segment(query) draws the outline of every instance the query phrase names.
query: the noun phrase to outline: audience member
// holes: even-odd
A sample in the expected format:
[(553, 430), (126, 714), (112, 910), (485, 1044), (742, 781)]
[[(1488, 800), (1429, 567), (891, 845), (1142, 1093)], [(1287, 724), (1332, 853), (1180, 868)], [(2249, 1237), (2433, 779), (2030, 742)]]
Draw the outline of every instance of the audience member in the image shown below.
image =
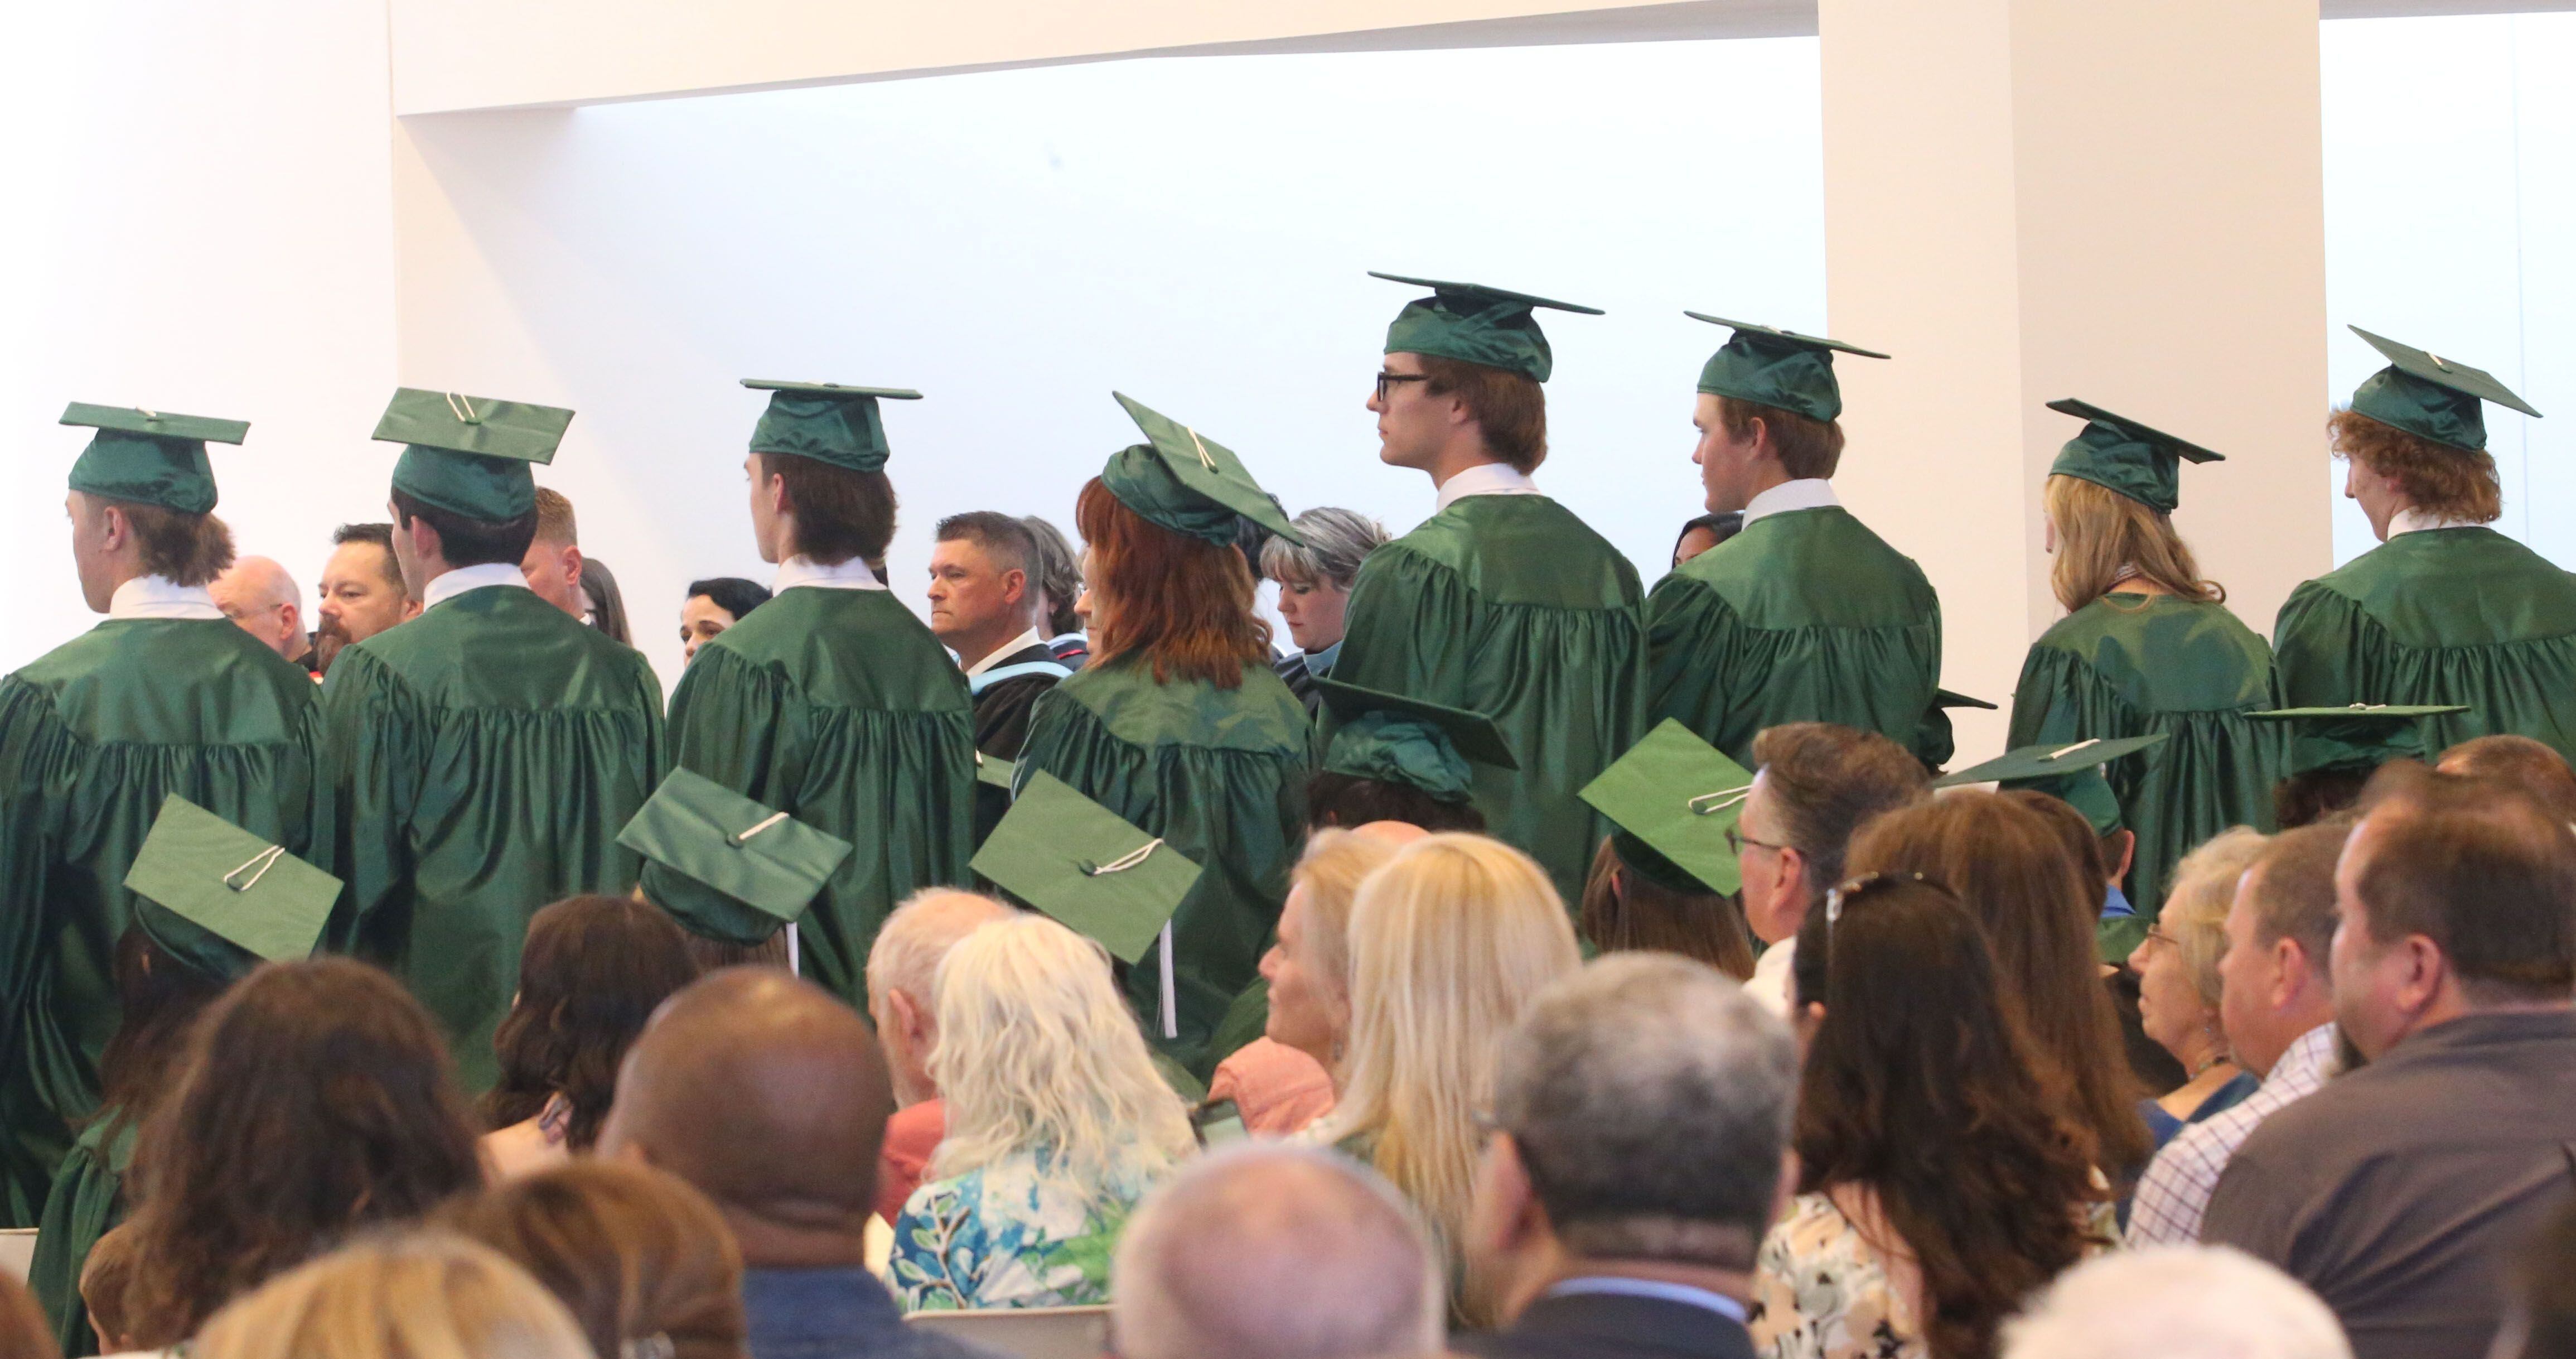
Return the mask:
[(1040, 631), (1043, 596), (1037, 580), (1038, 550), (1032, 533), (1023, 521), (994, 511), (973, 511), (940, 519), (929, 569), (929, 628), (963, 668), (974, 703), (976, 746), (985, 755), (1016, 761), (1027, 738), (1031, 710), (1039, 698), (1072, 672), (1056, 659)]
[(29, 1289), (14, 1277), (0, 1272), (0, 1359), (59, 1359), (59, 1352), (49, 1334), (44, 1312)]
[(226, 617), (286, 659), (303, 664), (310, 653), (310, 642), (302, 625), (299, 588), (279, 563), (263, 556), (240, 557), (209, 586), (211, 595)]
[(191, 1359), (558, 1359), (596, 1359), (576, 1321), (559, 1301), (524, 1271), (490, 1248), (440, 1232), (377, 1236), (332, 1252), (282, 1275), (216, 1315), (187, 1352)]
[(907, 1310), (1084, 1305), (1108, 1302), (1108, 1264), (1116, 1238), (1137, 1200), (1195, 1147), (1186, 1109), (1165, 1082), (1113, 981), (1108, 956), (1097, 944), (1044, 916), (1030, 914), (980, 927), (955, 944), (937, 970), (937, 1040), (928, 1067), (945, 1106), (947, 1131), (896, 1226), (891, 1275)]
[(1022, 516), (1021, 523), (1030, 530), (1036, 550), (1038, 589), (1041, 597), (1038, 617), (1053, 656), (1076, 671), (1088, 660), (1087, 623), (1076, 607), (1085, 589), (1079, 556), (1059, 528), (1040, 516)]
[(756, 582), (738, 577), (718, 577), (693, 581), (688, 587), (681, 612), (680, 633), (684, 646), (684, 659), (693, 659), (702, 645), (728, 629), (772, 597), (770, 589)]
[(1677, 537), (1669, 565), (1675, 569), (1741, 532), (1743, 520), (1742, 511), (1705, 513), (1686, 522)]
[(1503, 1041), (1496, 1062), (1491, 1136), (1480, 1157), (1468, 1242), (1479, 1276), (1492, 1281), (1506, 1329), (1457, 1341), (1469, 1354), (1534, 1359), (1678, 1359), (1685, 1355), (1747, 1359), (1755, 1352), (1744, 1327), (1758, 1248), (1776, 1209), (1797, 1076), (1796, 1048), (1784, 1025), (1736, 985), (1703, 965), (1675, 957), (1633, 954), (1600, 959), (1542, 991)]
[(578, 582), (583, 610), (581, 616), (586, 623), (617, 642), (630, 646), (634, 644), (628, 615), (620, 588), (613, 573), (605, 563), (595, 558), (584, 558)]
[(2536, 801), (2558, 819), (2576, 824), (2576, 773), (2559, 751), (2536, 739), (2518, 735), (2496, 735), (2471, 739), (2442, 751), (2434, 768), (2441, 774), (2484, 778), (2513, 786)]
[(2361, 1359), (2477, 1359), (2494, 1338), (2510, 1258), (2567, 1197), (2569, 1144), (2576, 1143), (2576, 1014), (2570, 1014), (2570, 983), (2576, 983), (2576, 831), (2537, 802), (2502, 785), (2466, 779), (2455, 785), (2432, 783), (2376, 803), (2351, 834), (2337, 867), (2332, 976), (2339, 1033), (2369, 1062), (2264, 1120), (2233, 1156), (2210, 1199), (2203, 1237), (2249, 1250), (2309, 1285), (2335, 1310)]
[(536, 912), (527, 930), (512, 1007), (494, 1032), (499, 1081), (480, 1100), (478, 1111), (488, 1129), (481, 1146), (495, 1177), (505, 1179), (555, 1165), (592, 1149), (611, 1103), (622, 1058), (657, 1006), (697, 976), (681, 931), (661, 909), (632, 898), (592, 895), (560, 900)]
[(78, 1288), (99, 1353), (116, 1354), (134, 1351), (126, 1299), (135, 1272), (134, 1227), (129, 1221), (102, 1234), (90, 1250), (79, 1277)]
[[(1305, 792), (1308, 833), (1334, 828), (1350, 828), (1381, 822), (1402, 822), (1429, 832), (1454, 831), (1481, 834), (1487, 830), (1487, 820), (1468, 795), (1446, 800), (1416, 783), (1323, 767), (1310, 772)], [(1461, 759), (1455, 767), (1464, 775), (1465, 763)]]
[(2558, 1212), (2525, 1251), (2514, 1274), (2514, 1295), (2489, 1359), (2576, 1359), (2576, 1205)]
[[(2003, 789), (1999, 795), (2040, 815), (2052, 827), (2084, 882), (2106, 881), (2107, 889), (2103, 914), (2093, 923), (2096, 954), (2104, 966), (2104, 987), (2111, 997), (2130, 1071), (2143, 1095), (2157, 1098), (2183, 1085), (2189, 1075), (2172, 1054), (2145, 1033), (2140, 1014), (2140, 978), (2127, 961), (2145, 940), (2148, 922), (2137, 915), (2118, 886), (2118, 875), (2126, 870), (2126, 853), (2133, 843), (2098, 834), (2092, 819), (2064, 799), (2030, 788)], [(2116, 850), (2122, 854), (2116, 862), (2109, 855)]]
[(1328, 673), (1341, 645), (1348, 594), (1363, 560), (1390, 537), (1382, 524), (1355, 511), (1320, 506), (1300, 514), (1292, 522), (1306, 541), (1302, 544), (1273, 536), (1262, 548), (1258, 564), (1262, 575), (1277, 583), (1277, 608), (1298, 650), (1276, 661), (1274, 669), (1313, 713), (1321, 706), (1310, 676)]
[(395, 555), (390, 523), (341, 524), (333, 535), (334, 549), (322, 573), (313, 648), (313, 669), (325, 674), (340, 649), (373, 636), (418, 615), (422, 604), (410, 595)]
[(439, 1032), (426, 1012), (393, 977), (357, 961), (320, 959), (263, 967), (232, 987), (194, 1027), (184, 1073), (143, 1131), (133, 1167), (139, 1206), (134, 1216), (136, 1272), (127, 1293), (129, 1340), (148, 1349), (178, 1344), (227, 1303), (362, 1227), (410, 1222), (481, 1180), (474, 1135)]
[[(1397, 854), (1398, 845), (1381, 836), (1330, 829), (1314, 833), (1291, 874), (1291, 884), (1272, 945), (1263, 956), (1260, 973), (1267, 986), (1268, 1006), (1263, 1038), (1221, 1062), (1210, 1085), (1210, 1100), (1234, 1099), (1248, 1132), (1285, 1135), (1305, 1129), (1333, 1109), (1351, 1022), (1349, 922), (1361, 881)], [(1306, 1059), (1296, 1066), (1274, 1062), (1270, 1049), (1283, 1048)], [(1248, 1079), (1257, 1069), (1271, 1079), (1259, 1082)]]
[(721, 1215), (704, 1195), (674, 1176), (631, 1162), (588, 1160), (533, 1173), (456, 1204), (440, 1216), (444, 1225), (499, 1252), (527, 1272), (568, 1307), (597, 1355), (660, 1359), (738, 1359), (745, 1353), (741, 1255)]
[(2240, 879), (2266, 847), (2264, 835), (2240, 826), (2223, 833), (2185, 855), (2172, 874), (2170, 892), (2158, 920), (2128, 961), (2140, 978), (2141, 1020), (2144, 1032), (2174, 1057), (2187, 1074), (2186, 1082), (2161, 1096), (2140, 1101), (2152, 1143), (2160, 1150), (2177, 1132), (2238, 1104), (2252, 1094), (2258, 1079), (2243, 1072), (2232, 1056), (2221, 1021), (2219, 960), (2227, 945), (2226, 924)]
[(865, 970), (868, 1011), (888, 1067), (897, 1111), (887, 1121), (880, 1155), (875, 1212), (891, 1225), (919, 1183), (930, 1157), (945, 1135), (944, 1106), (927, 1064), (936, 1042), (935, 982), (939, 966), (956, 943), (982, 925), (1015, 917), (1016, 911), (988, 897), (952, 889), (934, 888), (915, 894), (889, 916), (872, 943)]
[(1415, 1205), (1442, 1248), (1450, 1277), (1452, 1322), (1483, 1327), (1496, 1317), (1492, 1295), (1464, 1271), (1464, 1230), (1481, 1136), (1475, 1114), (1491, 1107), (1496, 1036), (1515, 1024), (1545, 985), (1576, 970), (1581, 959), (1563, 904), (1543, 868), (1515, 848), (1478, 836), (1439, 833), (1412, 843), (1361, 882), (1348, 926), (1351, 1022), (1339, 1071), (1340, 1103), (1315, 1134), (1375, 1168)]
[(2075, 1267), (2038, 1297), (2025, 1314), (2006, 1325), (2001, 1359), (2351, 1359), (2352, 1351), (2330, 1311), (2315, 1296), (2278, 1270), (2231, 1249), (2179, 1245), (2108, 1254)]
[(1437, 1258), (1407, 1205), (1376, 1174), (1315, 1149), (1253, 1144), (1217, 1153), (1185, 1169), (1143, 1201), (1130, 1221), (1112, 1264), (1115, 1353), (1125, 1359), (1360, 1359), (1438, 1349), (1446, 1291)]
[(537, 530), (521, 561), (521, 569), (529, 587), (543, 599), (577, 618), (586, 618), (588, 611), (582, 588), (584, 558), (578, 543), (576, 516), (571, 502), (559, 492), (542, 486), (535, 489)]
[(1740, 910), (1733, 899), (1719, 894), (1643, 841), (1624, 834), (1605, 836), (1588, 876), (1579, 910), (1578, 934), (1597, 951), (1648, 950), (1670, 952), (1697, 959), (1740, 981), (1750, 978), (1756, 965)]
[(1795, 943), (1803, 919), (1842, 878), (1850, 840), (1865, 822), (1882, 814), (1929, 798), (1929, 780), (1920, 761), (1903, 747), (1879, 734), (1823, 723), (1791, 723), (1767, 729), (1754, 740), (1756, 776), (1730, 839), (1740, 860), (1744, 911), (1751, 932), (1768, 945), (1748, 983), (1754, 995), (1777, 1014), (1787, 1016)]
[(2178, 1134), (2155, 1158), (2139, 1182), (2126, 1228), (2130, 1246), (2198, 1241), (2211, 1192), (2236, 1149), (2271, 1114), (2320, 1088), (2334, 1068), (2336, 1043), (2329, 951), (2337, 923), (2334, 874), (2348, 830), (2339, 826), (2311, 826), (2275, 835), (2244, 873), (2226, 917), (2224, 943), (2217, 965), (2223, 1027), (2237, 1063), (2262, 1081), (2258, 1090), (2240, 1104)]
[(863, 1018), (824, 990), (774, 968), (736, 968), (708, 975), (670, 999), (630, 1050), (600, 1146), (602, 1156), (640, 1160), (677, 1175), (710, 1198), (731, 1229), (745, 1265), (742, 1289), (750, 1359), (972, 1359), (976, 1352), (943, 1337), (905, 1327), (886, 1289), (866, 1268), (866, 1224), (872, 1210), (879, 1145), (893, 1100), (885, 1065)]
[(2030, 1034), (1977, 916), (1935, 878), (1869, 873), (1835, 890), (1802, 928), (1796, 980), (1801, 1012), (1813, 1026), (1794, 1123), (1799, 1195), (1763, 1242), (1750, 1325), (1755, 1344), (1773, 1355), (1837, 1359), (1971, 1359), (1992, 1353), (1997, 1328), (2026, 1295), (2107, 1242), (2086, 1227), (2109, 1194), (2091, 1163), (2094, 1139), (2069, 1117), (2062, 1077)]

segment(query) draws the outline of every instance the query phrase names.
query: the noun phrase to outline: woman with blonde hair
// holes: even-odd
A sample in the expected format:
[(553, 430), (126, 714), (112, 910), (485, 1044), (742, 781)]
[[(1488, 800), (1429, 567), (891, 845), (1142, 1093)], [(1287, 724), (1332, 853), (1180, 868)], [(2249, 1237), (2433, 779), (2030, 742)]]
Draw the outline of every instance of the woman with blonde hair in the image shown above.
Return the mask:
[(742, 1256), (722, 1215), (704, 1195), (676, 1176), (633, 1162), (584, 1159), (510, 1180), (441, 1214), (445, 1225), (498, 1251), (532, 1275), (570, 1309), (598, 1356), (658, 1353), (657, 1359), (742, 1359), (747, 1320), (741, 1294)]
[(1274, 942), (1262, 958), (1261, 975), (1268, 989), (1264, 1036), (1225, 1059), (1210, 1084), (1209, 1101), (1233, 1099), (1248, 1132), (1285, 1135), (1305, 1129), (1332, 1109), (1338, 1097), (1341, 1058), (1351, 1022), (1348, 922), (1361, 881), (1395, 855), (1399, 845), (1375, 833), (1330, 829), (1315, 832), (1291, 875), (1291, 887)]
[(2270, 648), (2224, 606), (2225, 590), (2201, 575), (2191, 552), (2173, 528), (2181, 461), (2214, 462), (2221, 455), (2084, 403), (2068, 399), (2050, 407), (2089, 419), (2083, 432), (2064, 446), (2045, 483), (2046, 546), (2053, 555), (2051, 587), (2068, 614), (2033, 643), (2016, 689), (2008, 743), (2012, 748), (2160, 735), (2170, 739), (2106, 764), (2103, 770), (2137, 843), (2126, 894), (2134, 901), (2161, 902), (2174, 865), (2186, 851), (2233, 825), (2268, 825), (2273, 787), (2284, 767), (2284, 735), (2247, 714), (2277, 706)]
[(1042, 915), (1028, 915), (982, 926), (952, 948), (938, 968), (934, 1000), (939, 1040), (928, 1062), (945, 1107), (946, 1133), (895, 1227), (892, 1279), (905, 1311), (1101, 1304), (1108, 1301), (1108, 1265), (1119, 1233), (1136, 1202), (1195, 1147), (1186, 1109), (1161, 1076), (1113, 982), (1108, 955), (1100, 946)]
[(1489, 1105), (1497, 1044), (1543, 987), (1580, 967), (1580, 954), (1562, 901), (1545, 871), (1523, 852), (1482, 836), (1454, 833), (1427, 836), (1405, 847), (1360, 885), (1348, 928), (1350, 1024), (1341, 1067), (1341, 1103), (1316, 1133), (1379, 1171), (1417, 1207), (1450, 1260), (1453, 1321), (1481, 1329), (1497, 1320), (1485, 1290), (1464, 1275), (1459, 1245), (1482, 1139), (1476, 1117)]
[(2225, 926), (2241, 876), (2263, 852), (2269, 837), (2239, 826), (2188, 853), (2175, 869), (2174, 884), (2157, 921), (2127, 960), (2140, 979), (2139, 1009), (2143, 1032), (2179, 1062), (2188, 1079), (2180, 1087), (2140, 1103), (2141, 1112), (2158, 1149), (2189, 1124), (2197, 1123), (2244, 1100), (2260, 1083), (2234, 1063), (2221, 1023), (2219, 960), (2227, 945)]
[(284, 1273), (216, 1313), (187, 1351), (192, 1359), (580, 1359), (596, 1359), (582, 1331), (564, 1305), (516, 1265), (491, 1248), (444, 1233), (417, 1233), (369, 1238)]

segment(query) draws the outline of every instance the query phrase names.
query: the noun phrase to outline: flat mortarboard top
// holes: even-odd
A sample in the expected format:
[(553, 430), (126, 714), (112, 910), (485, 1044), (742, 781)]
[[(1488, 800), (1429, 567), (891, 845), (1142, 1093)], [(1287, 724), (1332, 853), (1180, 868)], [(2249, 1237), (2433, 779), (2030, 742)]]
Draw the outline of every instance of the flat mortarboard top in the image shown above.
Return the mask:
[(207, 441), (241, 445), (250, 426), (245, 422), (190, 416), (138, 408), (121, 408), (71, 402), (58, 423), (97, 430), (74, 464), (69, 477), (69, 488), (104, 498), (154, 505), (183, 513), (204, 514), (217, 504), (217, 490), (205, 449)]
[(1605, 314), (1599, 309), (1471, 283), (1425, 279), (1370, 271), (1372, 278), (1433, 289), (1433, 296), (1408, 303), (1390, 326), (1384, 352), (1430, 355), (1515, 372), (1544, 383), (1552, 372), (1552, 351), (1532, 312), (1540, 307), (1587, 315)]
[(698, 936), (739, 945), (760, 944), (803, 914), (830, 876), (853, 853), (851, 844), (754, 801), (685, 768), (674, 768), (618, 835), (619, 843), (645, 857), (642, 884), (645, 895)]
[(1701, 392), (1734, 398), (1828, 422), (1837, 419), (1843, 407), (1831, 356), (1836, 352), (1883, 360), (1891, 356), (1837, 341), (1686, 310), (1688, 318), (1733, 329), (1734, 334), (1704, 365), (1697, 388)]
[(2471, 711), (2467, 705), (2383, 705), (2357, 704), (2343, 707), (2312, 707), (2272, 710), (2247, 714), (2257, 720), (2286, 722), (2291, 725), (2290, 773), (2296, 775), (2344, 769), (2370, 770), (2393, 760), (2422, 758), (2426, 752), (2419, 719)]
[(2488, 373), (2354, 327), (2349, 328), (2390, 360), (2390, 366), (2374, 374), (2356, 389), (2350, 408), (2358, 414), (2448, 447), (2473, 452), (2485, 450), (2486, 435), (2480, 401), (2491, 402), (2536, 418), (2542, 415)]
[(1447, 804), (1468, 801), (1473, 783), (1469, 760), (1511, 771), (1520, 768), (1507, 742), (1491, 719), (1482, 714), (1315, 676), (1312, 683), (1337, 722), (1321, 765), (1324, 771), (1409, 786)]
[(2047, 402), (2048, 409), (2087, 419), (2085, 429), (2063, 446), (2049, 473), (2087, 480), (2169, 515), (2178, 505), (2180, 461), (2203, 463), (2223, 460), (2223, 455), (2075, 398)]
[[(1729, 894), (1741, 885), (1740, 866), (1725, 834), (1738, 822), (1754, 776), (1676, 720), (1667, 718), (1581, 790), (1578, 796), (1628, 834), (1713, 892)], [(1652, 872), (1649, 864), (1631, 864)]]
[(1935, 779), (1935, 789), (1990, 782), (2011, 787), (2030, 788), (2062, 799), (2084, 814), (2098, 835), (2121, 829), (2123, 814), (2102, 770), (2107, 763), (2166, 742), (2171, 733), (2160, 733), (2148, 736), (2040, 744), (2018, 748), (1992, 760)]
[(1250, 518), (1271, 533), (1302, 546), (1306, 541), (1230, 449), (1124, 395), (1112, 392), (1149, 442), (1131, 446), (1111, 456), (1101, 475), (1105, 487), (1122, 504), (1158, 527), (1219, 546), (1235, 544), (1237, 519)]
[(768, 404), (750, 439), (749, 452), (801, 456), (857, 472), (878, 472), (885, 466), (890, 452), (878, 404), (882, 400), (919, 400), (922, 394), (914, 390), (750, 379), (742, 379), (741, 386), (771, 393)]
[(535, 488), (530, 465), (550, 463), (575, 413), (566, 409), (400, 387), (373, 433), (374, 440), (406, 444), (392, 476), (393, 488), (431, 506), (485, 523), (509, 521), (534, 511)]
[(138, 897), (134, 921), (156, 945), (182, 963), (219, 980), (232, 980), (265, 961), (291, 961), (311, 956), (342, 890), (341, 880), (175, 794), (164, 801), (123, 882)]
[(1075, 931), (1093, 939), (1129, 965), (1138, 964), (1202, 873), (1201, 866), (1041, 769), (1031, 771), (1007, 813), (969, 865), (976, 872)]

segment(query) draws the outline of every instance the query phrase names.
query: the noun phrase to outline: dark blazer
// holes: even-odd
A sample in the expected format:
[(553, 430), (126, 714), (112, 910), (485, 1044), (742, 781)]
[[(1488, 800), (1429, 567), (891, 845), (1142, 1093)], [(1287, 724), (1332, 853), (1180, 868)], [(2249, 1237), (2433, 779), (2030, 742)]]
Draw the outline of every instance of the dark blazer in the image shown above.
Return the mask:
[(1500, 1331), (1452, 1336), (1451, 1350), (1488, 1359), (1753, 1359), (1756, 1350), (1744, 1325), (1703, 1307), (1664, 1299), (1605, 1294), (1574, 1294), (1542, 1298), (1532, 1303), (1512, 1325)]
[(1031, 712), (1038, 697), (1069, 675), (1071, 667), (1054, 656), (1047, 644), (1042, 642), (994, 661), (986, 674), (1025, 664), (1048, 663), (1049, 670), (983, 683), (984, 675), (969, 680), (975, 712), (975, 743), (981, 754), (1016, 761), (1026, 740)]

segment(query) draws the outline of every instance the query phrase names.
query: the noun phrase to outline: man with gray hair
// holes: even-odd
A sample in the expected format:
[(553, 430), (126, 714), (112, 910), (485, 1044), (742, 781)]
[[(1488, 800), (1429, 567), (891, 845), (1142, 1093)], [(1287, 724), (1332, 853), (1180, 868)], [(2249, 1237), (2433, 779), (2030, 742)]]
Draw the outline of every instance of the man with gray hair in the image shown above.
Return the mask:
[(1349, 1359), (1439, 1351), (1448, 1285), (1427, 1237), (1403, 1199), (1367, 1167), (1323, 1151), (1279, 1144), (1251, 1144), (1213, 1155), (1190, 1165), (1146, 1199), (1127, 1223), (1112, 1267), (1113, 1337), (1119, 1359)]
[(2280, 1271), (2231, 1248), (2163, 1245), (2102, 1255), (2067, 1272), (2035, 1299), (2028, 1312), (2003, 1330), (2002, 1359), (2351, 1359), (2352, 1351), (2333, 1313), (2313, 1294)]
[(879, 1214), (891, 1225), (920, 1181), (929, 1158), (945, 1134), (944, 1107), (927, 1065), (937, 1035), (933, 995), (938, 968), (954, 945), (985, 923), (1012, 917), (1017, 912), (995, 899), (966, 891), (933, 887), (914, 894), (892, 912), (872, 943), (865, 970), (869, 1018), (885, 1056), (897, 1110), (887, 1121), (877, 1181)]
[(1466, 1353), (1506, 1359), (1750, 1358), (1755, 1352), (1744, 1322), (1757, 1251), (1777, 1208), (1797, 1079), (1795, 1044), (1787, 1028), (1735, 983), (1707, 966), (1674, 955), (1617, 952), (1546, 988), (1503, 1043), (1496, 1068), (1492, 1122), (1465, 1234), (1471, 1280), (1490, 1291), (1506, 1328), (1453, 1342)]
[(1275, 536), (1262, 545), (1258, 573), (1278, 583), (1277, 608), (1299, 650), (1273, 663), (1280, 676), (1313, 713), (1321, 704), (1310, 677), (1328, 673), (1345, 636), (1347, 599), (1363, 560), (1389, 538), (1382, 524), (1354, 511), (1333, 507), (1318, 507), (1299, 514), (1292, 522), (1306, 542), (1300, 544)]

